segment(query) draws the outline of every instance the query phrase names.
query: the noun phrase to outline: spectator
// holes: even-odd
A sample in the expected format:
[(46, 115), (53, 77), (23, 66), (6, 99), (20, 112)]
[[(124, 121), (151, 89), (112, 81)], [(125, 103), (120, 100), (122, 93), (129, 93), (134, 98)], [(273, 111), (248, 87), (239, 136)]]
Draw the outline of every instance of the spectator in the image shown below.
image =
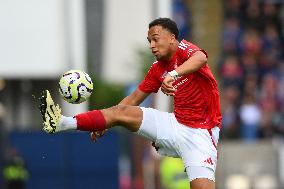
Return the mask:
[(243, 71), (239, 59), (234, 55), (229, 55), (227, 56), (226, 56), (222, 65), (220, 69), (220, 73), (223, 79), (222, 84), (222, 86), (227, 87), (225, 86), (231, 85), (235, 85), (239, 87), (242, 85)]
[(256, 30), (260, 30), (262, 27), (261, 12), (260, 3), (259, 5), (259, 0), (251, 0), (244, 4), (245, 5), (245, 9), (244, 18), (242, 21), (245, 27), (252, 27), (258, 29)]
[(225, 53), (234, 53), (239, 51), (239, 43), (238, 43), (241, 33), (241, 29), (239, 24), (239, 20), (236, 17), (232, 16), (228, 18), (225, 20), (224, 27), (222, 34), (222, 43), (223, 49)]
[(279, 124), (280, 108), (280, 104), (277, 91), (278, 83), (278, 81), (276, 77), (272, 74), (266, 74), (261, 83), (261, 87), (259, 101), (261, 107), (262, 115), (262, 122), (261, 120), (262, 132), (261, 130), (262, 137), (272, 137), (274, 133), (274, 127), (278, 125)]
[[(255, 139), (258, 137), (272, 138), (279, 133), (284, 133), (284, 108), (282, 107), (284, 103), (284, 93), (283, 85), (284, 81), (283, 77), (284, 73), (283, 58), (284, 58), (283, 27), (283, 9), (281, 14), (281, 10), (283, 5), (282, 1), (237, 0), (236, 0), (224, 1), (225, 8), (224, 9), (225, 18), (224, 23), (224, 28), (222, 33), (223, 53), (224, 60), (220, 63), (220, 78), (224, 93), (224, 97), (222, 101), (224, 136), (226, 138), (234, 137), (228, 128), (239, 128), (236, 132), (246, 139)], [(237, 96), (237, 102), (232, 101), (233, 98), (228, 98), (228, 93), (230, 97)], [(241, 126), (236, 126), (232, 127), (233, 119), (236, 124), (241, 124)], [(234, 89), (229, 85), (233, 85), (238, 88)]]
[(225, 5), (225, 9), (224, 7), (225, 13), (225, 17), (232, 16), (236, 16), (234, 17), (240, 18), (242, 15), (241, 5), (241, 0), (227, 0), (223, 2), (226, 4)]
[(28, 178), (28, 172), (26, 168), (24, 160), (15, 149), (11, 149), (9, 153), (6, 164), (3, 169), (3, 174), (5, 182), (6, 188), (9, 189), (24, 189), (25, 187), (26, 182)]
[(239, 90), (236, 86), (232, 85), (230, 85), (223, 90), (223, 94), (221, 104), (221, 109), (223, 113), (221, 138), (238, 138), (239, 136), (238, 129), (239, 131), (239, 123), (238, 106), (239, 94)]
[(241, 131), (241, 135), (244, 140), (247, 141), (254, 141), (258, 138), (259, 128), (261, 117), (261, 113), (259, 108), (257, 105), (256, 101), (255, 96), (249, 93), (246, 93), (243, 99), (243, 102), (240, 108)]

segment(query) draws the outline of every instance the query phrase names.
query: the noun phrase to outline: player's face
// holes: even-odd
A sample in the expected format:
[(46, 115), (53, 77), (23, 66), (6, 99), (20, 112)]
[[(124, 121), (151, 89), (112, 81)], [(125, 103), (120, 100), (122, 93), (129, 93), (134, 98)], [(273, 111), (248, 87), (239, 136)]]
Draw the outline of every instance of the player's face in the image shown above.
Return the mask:
[(152, 53), (156, 58), (158, 60), (170, 60), (170, 59), (173, 54), (173, 44), (177, 43), (176, 42), (175, 36), (166, 29), (165, 29), (161, 26), (157, 25), (150, 28), (148, 32), (148, 36), (147, 38), (149, 42)]

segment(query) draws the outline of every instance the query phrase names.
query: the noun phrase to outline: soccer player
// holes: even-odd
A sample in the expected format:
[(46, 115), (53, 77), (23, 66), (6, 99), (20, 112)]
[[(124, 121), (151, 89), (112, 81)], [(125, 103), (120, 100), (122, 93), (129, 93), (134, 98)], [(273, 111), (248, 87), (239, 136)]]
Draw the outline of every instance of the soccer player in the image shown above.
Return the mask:
[[(217, 146), (219, 135), (219, 129), (221, 120), (220, 105), (220, 99), (217, 84), (207, 64), (207, 53), (195, 45), (185, 40), (177, 41), (179, 33), (176, 23), (168, 18), (159, 18), (154, 20), (150, 23), (147, 37), (152, 54), (156, 57), (156, 60), (150, 68), (144, 79), (133, 93), (126, 97), (117, 105), (106, 109), (90, 111), (76, 115), (73, 117), (66, 117), (61, 114), (61, 110), (59, 106), (55, 105), (48, 90), (42, 92), (40, 109), (44, 122), (44, 130), (48, 133), (54, 133), (66, 130), (77, 130), (93, 132), (93, 137), (95, 137), (95, 132), (102, 132), (112, 127), (119, 125), (155, 143), (158, 153), (162, 155), (182, 158), (192, 189), (215, 189), (215, 172), (217, 160)], [(174, 113), (163, 112), (150, 108), (145, 108), (137, 106), (151, 93), (156, 92), (160, 89), (164, 94), (173, 96), (174, 100)]]

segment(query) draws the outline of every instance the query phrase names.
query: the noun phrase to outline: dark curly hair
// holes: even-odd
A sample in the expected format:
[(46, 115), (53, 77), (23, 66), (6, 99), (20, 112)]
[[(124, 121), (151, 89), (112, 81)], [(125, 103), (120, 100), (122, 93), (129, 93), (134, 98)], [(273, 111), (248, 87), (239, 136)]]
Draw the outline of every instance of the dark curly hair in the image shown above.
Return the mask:
[(158, 18), (149, 23), (149, 29), (154, 26), (158, 26), (157, 25), (161, 26), (166, 29), (173, 34), (174, 34), (176, 39), (178, 39), (179, 33), (179, 31), (177, 25), (174, 21), (169, 18)]

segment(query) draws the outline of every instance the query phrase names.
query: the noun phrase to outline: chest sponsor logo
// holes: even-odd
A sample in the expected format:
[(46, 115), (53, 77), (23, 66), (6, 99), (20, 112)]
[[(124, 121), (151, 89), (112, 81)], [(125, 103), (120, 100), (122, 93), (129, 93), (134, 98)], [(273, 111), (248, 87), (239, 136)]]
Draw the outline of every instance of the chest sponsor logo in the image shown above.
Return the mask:
[[(174, 85), (172, 86), (176, 89), (181, 85), (187, 82), (188, 80), (188, 78), (184, 78), (185, 79), (181, 79), (181, 81), (180, 81)], [(178, 78), (182, 78), (183, 77), (180, 77)]]

